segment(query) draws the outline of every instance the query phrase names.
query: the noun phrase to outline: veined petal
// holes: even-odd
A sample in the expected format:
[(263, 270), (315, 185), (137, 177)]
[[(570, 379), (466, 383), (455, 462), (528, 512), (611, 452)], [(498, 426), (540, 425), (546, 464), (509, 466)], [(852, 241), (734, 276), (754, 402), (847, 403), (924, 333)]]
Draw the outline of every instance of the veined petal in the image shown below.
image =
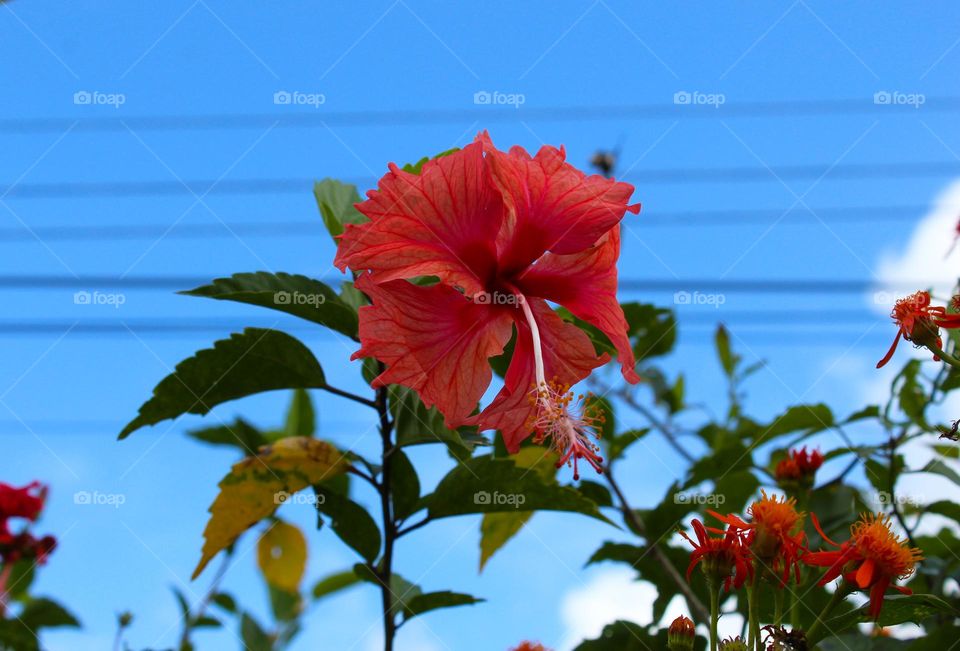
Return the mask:
[(427, 406), (436, 406), (444, 416), (447, 428), (459, 427), (474, 409), (490, 383), (492, 373), (488, 358), (501, 354), (511, 335), (511, 317), (508, 310), (474, 303), (468, 300), (459, 292), (443, 284), (423, 287), (401, 280), (376, 284), (366, 273), (357, 279), (356, 286), (370, 296), (373, 305), (362, 307), (359, 312), (359, 324), (362, 347), (351, 358), (374, 357), (387, 365), (387, 370), (372, 381), (374, 388), (396, 383), (414, 389)]
[[(481, 413), (468, 419), (466, 423), (477, 425), (482, 429), (496, 429), (501, 431), (508, 450), (516, 453), (522, 441), (532, 433), (528, 423), (535, 413), (535, 366), (530, 330), (522, 316), (516, 319), (517, 337), (512, 358), (505, 377), (504, 387)], [(609, 360), (608, 355), (597, 356), (590, 340), (582, 330), (564, 321), (541, 299), (527, 298), (537, 323), (541, 340), (546, 379), (562, 385), (572, 386), (589, 375), (591, 371)]]
[(641, 380), (634, 369), (635, 358), (627, 333), (628, 325), (617, 298), (617, 270), (616, 265), (620, 251), (620, 229), (615, 226), (603, 236), (597, 245), (584, 251), (568, 255), (546, 254), (519, 276), (516, 282), (525, 295), (542, 297), (563, 306), (576, 316), (598, 328), (609, 338), (616, 348), (624, 378), (631, 383), (637, 383)]
[(341, 237), (334, 264), (342, 271), (348, 267), (356, 271), (369, 270), (377, 283), (426, 275), (439, 277), (446, 283), (463, 287), (470, 296), (482, 291), (496, 268), (495, 242), (502, 223), (504, 209), (500, 197), (491, 181), (480, 143), (474, 143), (457, 152), (426, 163), (420, 174), (407, 173), (391, 163), (390, 171), (356, 208), (371, 220), (361, 225), (348, 225)]
[(501, 192), (509, 212), (499, 245), (501, 267), (507, 274), (523, 269), (547, 251), (563, 255), (579, 252), (591, 246), (622, 219), (627, 210), (635, 214), (641, 209), (639, 204), (627, 205), (634, 189), (632, 185), (596, 175), (588, 176), (565, 161), (565, 150), (544, 145), (533, 158), (522, 147), (514, 146), (507, 153), (496, 149), (486, 131), (477, 139), (483, 143), (494, 181)]

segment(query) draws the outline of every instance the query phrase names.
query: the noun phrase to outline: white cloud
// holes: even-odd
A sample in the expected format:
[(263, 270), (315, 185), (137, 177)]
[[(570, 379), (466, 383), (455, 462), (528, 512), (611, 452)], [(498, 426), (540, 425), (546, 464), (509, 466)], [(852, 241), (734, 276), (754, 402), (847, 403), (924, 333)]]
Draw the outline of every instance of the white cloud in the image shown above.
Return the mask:
[[(934, 201), (929, 211), (921, 220), (904, 247), (884, 252), (880, 258), (878, 274), (880, 285), (876, 290), (890, 292), (898, 296), (911, 293), (923, 287), (903, 287), (903, 281), (934, 281), (935, 294), (942, 297), (951, 295), (951, 290), (960, 273), (960, 245), (951, 249), (956, 233), (957, 223), (960, 218), (960, 179), (949, 185)], [(887, 311), (892, 306), (877, 304), (878, 310)]]
[[(649, 582), (636, 580), (636, 572), (625, 566), (605, 568), (592, 573), (586, 583), (567, 592), (561, 603), (561, 617), (565, 630), (562, 640), (558, 647), (559, 651), (568, 651), (584, 640), (598, 637), (606, 625), (618, 620), (627, 620), (646, 626), (653, 622), (653, 604), (658, 594), (656, 588)], [(668, 605), (664, 616), (659, 623), (663, 627), (681, 615), (690, 615), (681, 596), (675, 596)], [(723, 637), (739, 634), (742, 624), (742, 618), (738, 616), (728, 616), (721, 619), (720, 632)], [(701, 626), (701, 633), (705, 635), (706, 629)]]

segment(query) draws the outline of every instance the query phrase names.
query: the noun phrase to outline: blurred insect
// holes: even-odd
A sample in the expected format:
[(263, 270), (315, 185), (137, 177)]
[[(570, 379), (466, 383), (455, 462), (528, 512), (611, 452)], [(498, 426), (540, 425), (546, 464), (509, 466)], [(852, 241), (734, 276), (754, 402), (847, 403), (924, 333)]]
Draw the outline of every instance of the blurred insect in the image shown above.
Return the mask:
[(960, 440), (960, 419), (952, 421), (950, 429), (939, 425), (937, 428), (940, 433), (940, 437), (938, 438), (944, 439), (944, 438), (956, 441)]
[(789, 632), (785, 627), (769, 625), (762, 628), (767, 634), (763, 642), (767, 644), (767, 651), (808, 651), (808, 645), (805, 634), (802, 630), (797, 629)]
[(621, 148), (623, 143), (623, 136), (614, 148), (608, 150), (602, 149), (598, 149), (591, 158), (589, 162), (594, 169), (606, 178), (611, 178), (614, 174), (620, 155)]

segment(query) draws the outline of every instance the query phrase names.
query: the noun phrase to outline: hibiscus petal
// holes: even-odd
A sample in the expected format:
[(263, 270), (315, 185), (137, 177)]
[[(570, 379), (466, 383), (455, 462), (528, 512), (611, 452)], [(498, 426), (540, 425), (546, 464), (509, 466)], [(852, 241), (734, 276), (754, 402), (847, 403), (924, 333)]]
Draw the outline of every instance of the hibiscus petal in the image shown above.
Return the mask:
[(565, 150), (544, 145), (533, 158), (523, 148), (515, 146), (506, 153), (495, 148), (488, 134), (484, 132), (477, 136), (487, 154), (494, 181), (501, 191), (505, 203), (510, 210), (507, 235), (501, 239), (501, 265), (508, 273), (523, 269), (547, 251), (562, 254), (576, 253), (592, 245), (623, 218), (626, 210), (636, 214), (641, 209), (639, 204), (627, 205), (634, 189), (632, 185), (596, 175), (588, 176), (565, 161)]
[(616, 295), (617, 287), (617, 270), (616, 265), (620, 252), (620, 229), (614, 226), (596, 246), (576, 254), (566, 255), (546, 254), (517, 279), (516, 284), (525, 295), (541, 297), (560, 304), (576, 316), (601, 330), (611, 341), (616, 349), (624, 378), (631, 383), (639, 383), (640, 379), (635, 370), (635, 357), (627, 335), (628, 325)]
[(334, 264), (342, 271), (349, 267), (355, 271), (368, 270), (374, 272), (374, 280), (380, 282), (424, 276), (436, 276), (450, 284), (462, 286), (470, 296), (483, 290), (495, 267), (495, 242), (502, 223), (504, 205), (491, 181), (480, 143), (474, 143), (457, 152), (428, 162), (419, 174), (408, 173), (391, 164), (390, 171), (356, 208), (371, 220), (359, 225), (347, 225), (341, 238)]
[(414, 389), (428, 407), (435, 405), (444, 416), (447, 428), (459, 427), (475, 408), (490, 382), (492, 374), (488, 358), (501, 354), (512, 333), (511, 316), (507, 310), (471, 302), (457, 291), (443, 284), (423, 287), (404, 281), (374, 283), (366, 273), (357, 279), (356, 286), (370, 296), (373, 304), (359, 309), (359, 324), (362, 347), (351, 358), (374, 357), (387, 365), (388, 369), (373, 381), (374, 387), (398, 384)]
[[(476, 424), (483, 430), (492, 429), (500, 430), (507, 448), (512, 453), (518, 452), (521, 442), (531, 434), (528, 424), (536, 409), (532, 398), (535, 385), (535, 369), (531, 333), (525, 321), (520, 316), (516, 322), (518, 334), (513, 355), (505, 377), (504, 387), (481, 413), (468, 419), (466, 424)], [(542, 299), (527, 299), (538, 325), (541, 340), (546, 380), (570, 387), (589, 375), (591, 371), (609, 360), (607, 355), (597, 356), (590, 340), (581, 329), (564, 321)]]

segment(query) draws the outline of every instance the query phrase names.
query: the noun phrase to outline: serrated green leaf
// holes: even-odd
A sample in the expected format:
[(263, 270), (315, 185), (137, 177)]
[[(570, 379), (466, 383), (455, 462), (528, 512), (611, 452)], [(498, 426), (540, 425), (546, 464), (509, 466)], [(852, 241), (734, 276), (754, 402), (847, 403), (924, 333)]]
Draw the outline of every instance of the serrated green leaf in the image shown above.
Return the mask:
[(226, 278), (216, 278), (211, 284), (179, 292), (180, 294), (246, 303), (281, 311), (324, 326), (352, 338), (357, 338), (358, 320), (356, 309), (342, 301), (332, 289), (322, 282), (305, 276), (282, 273), (261, 272), (238, 273)]
[(433, 610), (476, 604), (485, 601), (467, 594), (444, 591), (431, 592), (419, 594), (406, 602), (405, 619), (410, 619)]
[(259, 448), (268, 443), (268, 438), (255, 427), (241, 418), (236, 418), (232, 424), (189, 430), (186, 435), (199, 441), (213, 445), (225, 446), (237, 448), (245, 455), (254, 454)]
[(218, 404), (257, 393), (281, 389), (304, 388), (324, 388), (325, 378), (319, 362), (304, 344), (291, 336), (275, 330), (248, 328), (241, 334), (234, 334), (228, 339), (217, 341), (212, 348), (202, 350), (177, 365), (176, 369), (156, 386), (153, 397), (141, 406), (137, 417), (125, 426), (119, 436), (121, 440), (137, 429), (188, 413), (205, 414)]

